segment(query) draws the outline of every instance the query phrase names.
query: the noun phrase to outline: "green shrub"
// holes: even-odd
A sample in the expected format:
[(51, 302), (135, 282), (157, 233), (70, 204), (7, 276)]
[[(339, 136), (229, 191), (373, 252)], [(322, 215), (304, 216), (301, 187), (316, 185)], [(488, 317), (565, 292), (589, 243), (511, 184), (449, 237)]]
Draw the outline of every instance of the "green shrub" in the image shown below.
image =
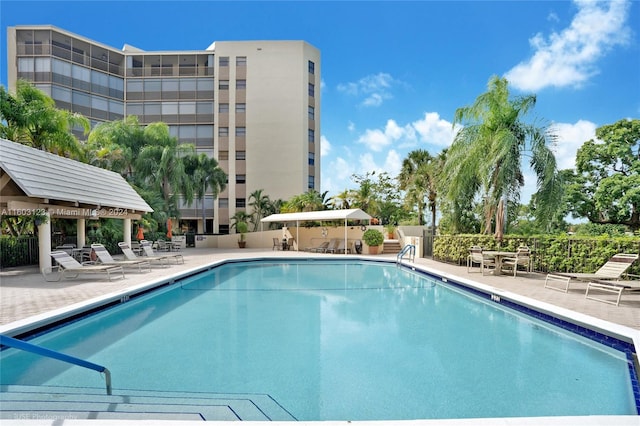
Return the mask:
[(384, 241), (384, 236), (380, 231), (371, 228), (366, 230), (363, 234), (363, 239), (368, 246), (377, 246), (381, 245)]

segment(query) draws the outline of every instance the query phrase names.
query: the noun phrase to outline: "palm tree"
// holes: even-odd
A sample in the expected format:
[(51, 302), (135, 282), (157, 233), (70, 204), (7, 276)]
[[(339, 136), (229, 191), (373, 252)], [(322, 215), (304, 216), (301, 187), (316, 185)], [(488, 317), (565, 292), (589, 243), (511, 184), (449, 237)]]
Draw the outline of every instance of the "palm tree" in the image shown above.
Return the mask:
[(409, 153), (407, 157), (403, 160), (401, 170), (398, 176), (398, 181), (400, 185), (400, 189), (406, 192), (405, 199), (406, 203), (413, 207), (417, 207), (419, 225), (424, 225), (424, 211), (426, 207), (426, 200), (431, 174), (429, 168), (430, 164), (434, 158), (425, 150), (414, 150)]
[(218, 162), (214, 158), (210, 158), (205, 154), (202, 153), (197, 155), (189, 155), (183, 158), (185, 166), (185, 173), (191, 177), (196, 198), (200, 201), (202, 209), (203, 232), (207, 233), (206, 224), (206, 213), (204, 200), (207, 190), (211, 190), (214, 199), (226, 188), (227, 174), (218, 166)]
[(538, 212), (543, 218), (550, 218), (561, 196), (561, 188), (554, 156), (548, 145), (555, 141), (555, 137), (546, 126), (539, 127), (521, 122), (521, 118), (534, 107), (537, 98), (533, 95), (510, 98), (507, 79), (494, 76), (489, 80), (488, 91), (479, 96), (473, 104), (456, 110), (453, 125), (466, 124), (456, 135), (454, 141), (447, 154), (446, 167), (447, 195), (452, 204), (465, 205), (480, 194), (484, 204), (484, 233), (491, 233), (493, 216), (510, 205), (518, 205), (520, 189), (524, 184), (522, 169), (522, 159), (526, 151), (530, 157), (530, 164), (537, 176), (538, 200), (540, 208)]
[(262, 218), (269, 214), (271, 209), (271, 202), (269, 196), (263, 193), (263, 189), (258, 189), (251, 193), (249, 197), (249, 204), (252, 208), (252, 222), (254, 226), (253, 230), (254, 232), (258, 230), (258, 227)]
[(352, 191), (345, 189), (344, 191), (331, 198), (330, 203), (332, 209), (351, 209)]
[(144, 130), (144, 136), (147, 144), (141, 150), (135, 164), (136, 173), (140, 176), (143, 181), (162, 193), (165, 203), (165, 209), (171, 217), (179, 217), (178, 198), (177, 194), (180, 193), (187, 204), (192, 203), (194, 191), (192, 178), (185, 172), (184, 157), (195, 154), (195, 147), (191, 144), (179, 144), (178, 139), (169, 135), (169, 127), (164, 123), (159, 122), (148, 125)]
[(5, 91), (4, 87), (0, 87), (0, 136), (19, 143), (63, 156), (66, 156), (81, 160), (84, 154), (81, 145), (71, 131), (75, 128), (81, 128), (86, 135), (90, 128), (89, 120), (82, 115), (57, 108), (53, 99), (27, 81), (18, 79), (15, 97)]

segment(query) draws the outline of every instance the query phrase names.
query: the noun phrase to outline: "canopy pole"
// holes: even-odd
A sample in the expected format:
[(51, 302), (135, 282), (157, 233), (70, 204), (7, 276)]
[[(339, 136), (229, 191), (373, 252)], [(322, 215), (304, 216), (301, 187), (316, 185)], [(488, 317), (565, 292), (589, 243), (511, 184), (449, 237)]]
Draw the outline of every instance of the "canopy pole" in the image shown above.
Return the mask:
[(345, 218), (344, 229), (344, 237), (345, 241), (344, 242), (344, 254), (347, 254), (347, 245), (348, 241), (347, 234), (347, 218)]
[(299, 251), (299, 244), (300, 246), (299, 239), (299, 222), (297, 219), (296, 224), (296, 251)]

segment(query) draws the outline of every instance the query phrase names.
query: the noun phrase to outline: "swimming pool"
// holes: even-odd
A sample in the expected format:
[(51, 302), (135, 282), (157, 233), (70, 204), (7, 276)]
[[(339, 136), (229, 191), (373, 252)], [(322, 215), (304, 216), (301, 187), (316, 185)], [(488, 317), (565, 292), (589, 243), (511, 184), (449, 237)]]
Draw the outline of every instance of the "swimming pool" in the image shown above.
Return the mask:
[[(482, 296), (400, 266), (378, 262), (321, 260), (233, 261), (31, 339), (32, 342), (110, 367), (114, 380), (114, 393), (128, 390), (267, 395), (298, 420), (356, 419), (361, 420), (619, 414), (637, 414), (628, 354), (520, 313)], [(19, 384), (103, 387), (101, 380), (84, 370), (6, 349), (2, 354), (2, 384)]]

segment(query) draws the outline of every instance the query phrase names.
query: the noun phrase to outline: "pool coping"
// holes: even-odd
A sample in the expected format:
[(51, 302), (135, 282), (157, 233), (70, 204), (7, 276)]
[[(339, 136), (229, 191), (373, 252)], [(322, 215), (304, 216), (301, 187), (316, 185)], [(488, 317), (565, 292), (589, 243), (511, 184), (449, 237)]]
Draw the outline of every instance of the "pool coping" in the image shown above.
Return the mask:
[[(640, 415), (640, 364), (638, 358), (640, 347), (640, 331), (604, 320), (514, 293), (434, 268), (404, 260), (398, 261), (387, 258), (375, 258), (358, 255), (344, 255), (337, 261), (357, 260), (375, 263), (397, 264), (410, 269), (416, 270), (442, 282), (463, 288), (470, 292), (526, 314), (531, 315), (527, 310), (533, 311), (548, 317), (560, 319), (560, 324), (534, 315), (534, 317), (566, 329), (562, 323), (572, 324), (580, 329), (568, 329), (600, 343), (607, 344), (580, 330), (591, 330), (599, 334), (613, 338), (630, 345), (633, 356), (629, 361), (632, 374), (632, 385), (638, 414), (634, 418)], [(261, 260), (275, 261), (288, 260), (300, 261), (301, 257), (273, 257), (254, 255), (240, 258), (220, 258), (204, 265), (200, 265), (94, 298), (40, 314), (32, 316), (0, 326), (0, 334), (15, 337), (38, 334), (39, 330), (48, 330), (60, 323), (65, 323), (77, 316), (84, 316), (93, 311), (104, 309), (117, 304), (126, 302), (132, 297), (136, 297), (156, 289), (172, 284), (176, 281), (217, 267), (226, 263), (237, 263)], [(307, 259), (328, 260), (322, 256), (308, 256)], [(615, 346), (607, 345), (620, 350), (625, 350)], [(627, 416), (603, 416), (608, 417), (629, 417)], [(372, 424), (365, 422), (359, 422), (363, 424)]]

